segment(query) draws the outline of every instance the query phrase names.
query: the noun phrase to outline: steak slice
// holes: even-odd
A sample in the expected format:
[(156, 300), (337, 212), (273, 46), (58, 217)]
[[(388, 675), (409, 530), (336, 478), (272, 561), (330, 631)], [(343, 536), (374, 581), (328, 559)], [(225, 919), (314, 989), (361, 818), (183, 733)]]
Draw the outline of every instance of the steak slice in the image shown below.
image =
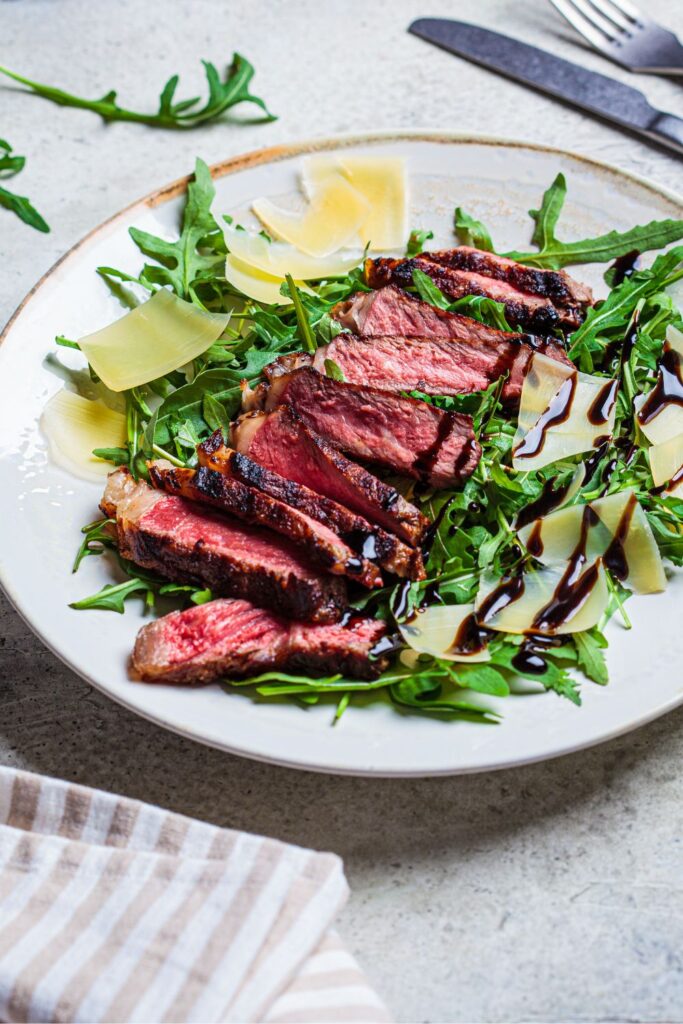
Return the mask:
[[(362, 382), (372, 387), (399, 392), (417, 390), (430, 395), (452, 396), (484, 389), (507, 373), (501, 396), (507, 405), (519, 404), (524, 379), (534, 353), (531, 346), (501, 339), (494, 345), (437, 337), (380, 336), (364, 339), (348, 333), (342, 333), (316, 352), (314, 366), (323, 365), (325, 359), (334, 360), (349, 382)], [(560, 362), (572, 365), (560, 347), (551, 342), (536, 349)], [(270, 381), (278, 375), (271, 368)]]
[(237, 679), (275, 669), (300, 671), (316, 675), (332, 673), (368, 680), (376, 678), (387, 666), (389, 657), (381, 652), (387, 629), (384, 622), (355, 617), (344, 625), (310, 625), (292, 622), (243, 600), (222, 599), (172, 613), (145, 625), (138, 633), (132, 656), (132, 666), (136, 677), (148, 682), (200, 685), (224, 677)]
[(358, 514), (302, 484), (286, 478), (225, 445), (221, 431), (217, 430), (209, 439), (198, 447), (199, 463), (258, 489), (323, 524), (340, 537), (354, 551), (400, 577), (420, 580), (426, 578), (421, 552), (400, 540), (394, 535), (374, 525)]
[(308, 428), (348, 455), (389, 468), (402, 475), (416, 478), (433, 487), (442, 489), (454, 486), (471, 475), (479, 461), (481, 450), (474, 437), (471, 417), (443, 411), (422, 401), (354, 383), (336, 381), (309, 367), (273, 379), (266, 395), (265, 409), (269, 411), (283, 403), (293, 407), (302, 423)]
[[(332, 309), (331, 313), (344, 328), (361, 337), (398, 336), (451, 339), (489, 347), (512, 342), (518, 345), (525, 345), (561, 360), (567, 360), (562, 346), (528, 333), (502, 331), (470, 317), (433, 306), (394, 285), (390, 285), (371, 292), (358, 292)], [(556, 352), (547, 351), (551, 345)]]
[(108, 477), (101, 508), (106, 515), (116, 518), (118, 546), (122, 556), (173, 581), (206, 586), (220, 595), (240, 597), (293, 618), (318, 622), (333, 622), (339, 620), (348, 604), (345, 581), (342, 577), (322, 574), (288, 541), (261, 528), (247, 525), (178, 497), (151, 488), (143, 481), (133, 482), (126, 469), (118, 469)]
[(430, 522), (395, 489), (347, 458), (320, 436), (308, 430), (289, 406), (281, 406), (272, 412), (246, 414), (234, 425), (232, 440), (235, 448), (268, 468), (315, 490), (388, 530), (415, 546), (422, 541)]
[(192, 469), (176, 468), (166, 461), (148, 463), (151, 483), (159, 489), (217, 508), (247, 522), (261, 525), (287, 537), (309, 557), (312, 563), (336, 575), (348, 576), (369, 588), (382, 586), (382, 577), (377, 567), (351, 550), (331, 529), (300, 511), (242, 482), (209, 468)]
[(541, 270), (525, 266), (509, 259), (468, 247), (463, 246), (449, 250), (422, 253), (411, 259), (368, 259), (365, 265), (366, 280), (374, 289), (394, 284), (404, 288), (412, 286), (414, 269), (419, 269), (433, 279), (444, 294), (453, 299), (469, 295), (483, 295), (504, 303), (508, 321), (538, 333), (549, 333), (559, 327), (566, 331), (574, 330), (582, 323), (588, 306), (592, 304), (592, 295), (589, 289), (574, 280), (564, 271)]

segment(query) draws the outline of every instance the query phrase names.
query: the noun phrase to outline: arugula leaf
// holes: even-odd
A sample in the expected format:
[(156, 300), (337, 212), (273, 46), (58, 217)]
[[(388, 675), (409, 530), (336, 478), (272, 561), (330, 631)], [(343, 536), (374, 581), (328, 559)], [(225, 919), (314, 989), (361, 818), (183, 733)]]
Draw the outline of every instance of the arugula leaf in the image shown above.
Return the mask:
[(433, 231), (427, 230), (413, 229), (410, 234), (405, 253), (406, 258), (413, 258), (423, 251), (426, 242), (434, 237)]
[(210, 208), (216, 193), (209, 169), (201, 159), (197, 158), (193, 180), (188, 184), (187, 197), (180, 236), (177, 242), (171, 242), (133, 227), (129, 229), (129, 233), (144, 255), (156, 260), (159, 266), (146, 265), (138, 281), (145, 286), (170, 285), (182, 299), (193, 300), (191, 285), (202, 272), (215, 270), (222, 261), (222, 257), (202, 244), (206, 237), (220, 230)]
[(573, 634), (573, 640), (578, 656), (578, 665), (589, 679), (601, 685), (606, 685), (608, 681), (608, 672), (603, 651), (608, 645), (604, 635), (597, 630), (582, 632)]
[(249, 87), (255, 72), (249, 61), (238, 53), (234, 53), (231, 64), (227, 68), (223, 78), (211, 62), (203, 61), (208, 91), (208, 96), (202, 107), (199, 96), (175, 101), (175, 95), (180, 76), (174, 75), (167, 81), (160, 94), (157, 113), (139, 113), (119, 106), (117, 102), (117, 91), (111, 90), (99, 99), (92, 100), (77, 96), (55, 87), (39, 83), (1, 66), (0, 73), (23, 85), (36, 94), (61, 106), (90, 110), (100, 116), (104, 122), (127, 121), (165, 129), (190, 129), (220, 118), (226, 111), (240, 103), (252, 103), (265, 112), (257, 121), (268, 122), (277, 119), (268, 110), (262, 99), (250, 93)]
[(136, 593), (145, 592), (146, 599), (153, 593), (147, 581), (137, 576), (120, 583), (107, 585), (95, 594), (70, 604), (71, 608), (78, 610), (95, 609), (114, 611), (123, 614), (125, 610), (124, 603), (127, 598)]
[(221, 405), (221, 415), (229, 418), (236, 413), (241, 401), (241, 372), (229, 369), (204, 370), (191, 382), (175, 390), (166, 397), (150, 421), (144, 436), (150, 449), (153, 444), (162, 446), (173, 440), (181, 427), (185, 427), (184, 434), (188, 436), (187, 426), (199, 436), (206, 434), (211, 425), (205, 419), (205, 410), (216, 411), (216, 406), (204, 406), (209, 397)]
[(494, 252), (494, 247), (489, 230), (481, 221), (472, 217), (463, 208), (458, 206), (455, 210), (454, 219), (454, 226), (456, 234), (461, 243), (486, 251)]
[(340, 382), (345, 382), (346, 378), (342, 370), (334, 360), (327, 358), (324, 361), (324, 368), (326, 376)]
[[(50, 228), (44, 219), (33, 206), (29, 199), (0, 186), (0, 206), (5, 208), (16, 214), (24, 223), (33, 228), (44, 233), (48, 233)], [(4, 140), (0, 139), (0, 180), (10, 178), (21, 172), (25, 165), (25, 157), (13, 153), (13, 147)]]
[(574, 242), (563, 242), (556, 237), (555, 229), (566, 198), (567, 188), (565, 177), (560, 172), (544, 195), (540, 209), (528, 211), (535, 223), (532, 242), (540, 248), (538, 252), (513, 251), (505, 253), (506, 257), (531, 266), (548, 269), (559, 270), (572, 264), (609, 262), (635, 250), (642, 252), (660, 249), (683, 238), (683, 220), (667, 219), (637, 226), (625, 232), (611, 231), (603, 235)]
[(542, 250), (556, 242), (555, 229), (565, 201), (567, 190), (566, 180), (563, 173), (559, 173), (549, 188), (544, 194), (541, 205), (540, 210), (530, 210), (529, 214), (535, 222), (535, 227), (532, 237), (532, 243), (536, 245)]
[(415, 268), (412, 273), (412, 278), (413, 284), (420, 298), (434, 306), (445, 310), (449, 308), (450, 302), (447, 298), (434, 283), (429, 276), (419, 269)]
[(513, 332), (514, 328), (507, 322), (505, 304), (485, 296), (469, 295), (450, 303), (449, 310), (467, 316), (504, 331)]

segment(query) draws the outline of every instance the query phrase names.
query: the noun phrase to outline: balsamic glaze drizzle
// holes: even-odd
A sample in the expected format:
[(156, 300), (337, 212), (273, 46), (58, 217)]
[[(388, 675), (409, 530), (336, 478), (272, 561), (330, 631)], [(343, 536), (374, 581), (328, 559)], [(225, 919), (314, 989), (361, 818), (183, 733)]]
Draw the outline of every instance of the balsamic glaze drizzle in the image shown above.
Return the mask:
[(573, 373), (562, 384), (536, 423), (528, 432), (513, 451), (513, 458), (532, 458), (541, 452), (544, 446), (548, 430), (552, 427), (566, 421), (570, 414), (578, 379), (577, 374)]

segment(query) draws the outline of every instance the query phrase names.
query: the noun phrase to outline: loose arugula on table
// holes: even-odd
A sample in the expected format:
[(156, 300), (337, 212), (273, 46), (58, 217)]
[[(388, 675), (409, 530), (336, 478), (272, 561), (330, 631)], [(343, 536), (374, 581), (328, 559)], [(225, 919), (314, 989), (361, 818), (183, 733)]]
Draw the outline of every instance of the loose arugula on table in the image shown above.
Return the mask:
[[(0, 185), (0, 206), (16, 214), (23, 222), (39, 231), (46, 233), (50, 231), (49, 226), (27, 197), (22, 196)], [(26, 162), (26, 158), (15, 153), (12, 146), (6, 140), (0, 139), (0, 181), (14, 177), (22, 171)]]
[[(329, 315), (334, 304), (365, 288), (360, 267), (342, 277), (318, 282), (311, 291), (299, 291), (290, 278), (281, 288), (289, 304), (267, 308), (244, 297), (225, 281), (222, 268), (226, 250), (222, 229), (210, 210), (215, 193), (207, 167), (197, 160), (177, 243), (131, 229), (131, 237), (148, 260), (137, 277), (105, 266), (98, 272), (128, 299), (140, 288), (147, 293), (165, 285), (201, 308), (216, 311), (235, 310), (225, 333), (191, 368), (187, 376), (178, 372), (127, 393), (128, 437), (126, 447), (97, 453), (116, 464), (127, 464), (134, 475), (146, 475), (146, 459), (162, 456), (179, 465), (196, 465), (195, 445), (213, 430), (227, 425), (241, 406), (241, 380), (256, 384), (264, 366), (279, 354), (326, 344), (341, 328)], [(531, 473), (514, 473), (509, 462), (515, 426), (500, 404), (502, 380), (480, 392), (453, 397), (412, 396), (442, 408), (471, 414), (483, 455), (474, 475), (458, 490), (417, 495), (407, 484), (404, 492), (432, 518), (441, 517), (427, 564), (428, 579), (407, 585), (402, 583), (360, 595), (353, 604), (357, 610), (392, 622), (399, 588), (409, 610), (419, 607), (430, 584), (438, 581), (440, 601), (456, 604), (473, 600), (483, 569), (501, 576), (529, 558), (516, 537), (514, 525), (519, 513), (539, 495), (549, 480), (560, 486), (573, 475), (578, 459), (573, 457)], [(574, 501), (582, 502), (632, 486), (643, 505), (662, 554), (676, 565), (683, 565), (683, 500), (654, 493), (645, 448), (626, 458), (631, 443), (638, 440), (632, 414), (634, 394), (647, 390), (654, 381), (667, 325), (681, 325), (681, 314), (665, 289), (683, 276), (683, 245), (657, 257), (651, 268), (637, 270), (591, 310), (585, 322), (569, 339), (569, 352), (581, 370), (622, 379), (613, 439)], [(335, 722), (348, 705), (387, 696), (399, 710), (495, 722), (498, 716), (480, 698), (506, 696), (518, 671), (511, 666), (523, 637), (498, 633), (491, 642), (489, 663), (468, 665), (422, 655), (413, 666), (399, 660), (376, 681), (364, 682), (335, 675), (317, 679), (273, 671), (226, 687), (245, 687), (258, 699), (293, 699), (307, 705), (323, 700), (336, 701)], [(531, 211), (538, 252), (509, 254), (530, 264), (553, 268), (582, 259), (609, 261), (633, 249), (656, 248), (683, 237), (683, 221), (665, 221), (576, 243), (560, 243), (555, 232), (567, 190), (563, 176), (559, 174), (537, 211)], [(87, 555), (111, 551), (124, 578), (74, 606), (122, 611), (128, 596), (142, 596), (147, 605), (171, 596), (198, 603), (211, 598), (210, 592), (166, 582), (119, 557), (107, 524), (100, 521), (86, 527), (74, 570)], [(606, 684), (604, 621), (600, 627), (566, 637), (562, 645), (548, 650), (546, 674), (527, 677), (579, 705), (581, 697), (577, 672), (598, 684)], [(507, 331), (504, 305), (475, 295), (451, 302), (426, 275), (416, 268), (413, 279), (414, 293), (437, 307), (460, 312)], [(492, 247), (491, 235), (483, 224), (458, 208), (454, 217), (457, 233), (473, 245)], [(612, 580), (612, 599), (605, 620), (618, 612), (626, 629), (630, 626), (623, 604), (629, 593)], [(627, 361), (620, 360), (620, 343), (638, 311), (636, 342)], [(406, 252), (416, 256), (432, 233), (413, 231)], [(324, 372), (338, 380), (344, 378), (338, 366), (328, 359)]]
[(90, 110), (98, 115), (107, 123), (118, 121), (134, 122), (153, 127), (169, 129), (189, 129), (216, 120), (238, 104), (247, 103), (257, 106), (263, 113), (256, 120), (269, 122), (275, 119), (266, 106), (264, 100), (250, 92), (250, 85), (255, 73), (254, 68), (247, 59), (236, 52), (222, 77), (213, 63), (203, 60), (208, 95), (203, 104), (200, 97), (175, 99), (180, 77), (175, 73), (166, 83), (160, 93), (157, 111), (152, 113), (133, 111), (117, 104), (117, 90), (111, 90), (99, 99), (87, 99), (53, 86), (42, 84), (0, 65), (0, 73), (26, 87), (36, 94), (61, 106)]

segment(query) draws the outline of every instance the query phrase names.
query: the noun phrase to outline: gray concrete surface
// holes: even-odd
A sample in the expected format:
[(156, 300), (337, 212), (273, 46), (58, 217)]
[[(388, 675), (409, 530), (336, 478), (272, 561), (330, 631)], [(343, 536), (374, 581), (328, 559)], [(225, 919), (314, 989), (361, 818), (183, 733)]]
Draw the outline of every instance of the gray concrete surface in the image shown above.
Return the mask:
[[(679, 1021), (683, 1019), (683, 851), (681, 837), (683, 711), (602, 748), (554, 762), (500, 774), (440, 780), (372, 781), (323, 777), (255, 764), (202, 748), (136, 718), (86, 686), (47, 651), (0, 597), (0, 761), (145, 799), (211, 821), (335, 851), (344, 856), (353, 894), (341, 920), (341, 932), (401, 1021)], [(277, 141), (347, 130), (398, 126), (485, 130), (575, 148), (680, 189), (682, 162), (427, 46), (403, 32), (414, 16), (444, 14), (487, 23), (620, 78), (628, 76), (579, 47), (544, 0), (373, 0), (246, 0), (242, 4), (205, 0), (0, 0), (0, 61), (28, 75), (87, 95), (101, 95), (115, 85), (131, 104), (151, 104), (167, 75), (179, 70), (188, 88), (199, 83), (199, 57), (225, 62), (233, 47), (249, 55), (258, 68), (255, 89), (266, 97), (281, 120), (265, 127), (220, 124), (189, 134), (164, 133), (127, 125), (104, 126), (88, 112), (59, 109), (27, 95), (0, 88), (0, 133), (30, 158), (18, 185), (33, 198), (54, 228), (50, 236), (37, 235), (0, 210), (0, 323), (39, 277), (81, 235), (143, 193), (190, 170), (195, 153), (211, 161)], [(639, 79), (653, 103), (683, 113), (683, 83)], [(648, 11), (683, 32), (683, 7), (678, 0), (649, 0)]]

